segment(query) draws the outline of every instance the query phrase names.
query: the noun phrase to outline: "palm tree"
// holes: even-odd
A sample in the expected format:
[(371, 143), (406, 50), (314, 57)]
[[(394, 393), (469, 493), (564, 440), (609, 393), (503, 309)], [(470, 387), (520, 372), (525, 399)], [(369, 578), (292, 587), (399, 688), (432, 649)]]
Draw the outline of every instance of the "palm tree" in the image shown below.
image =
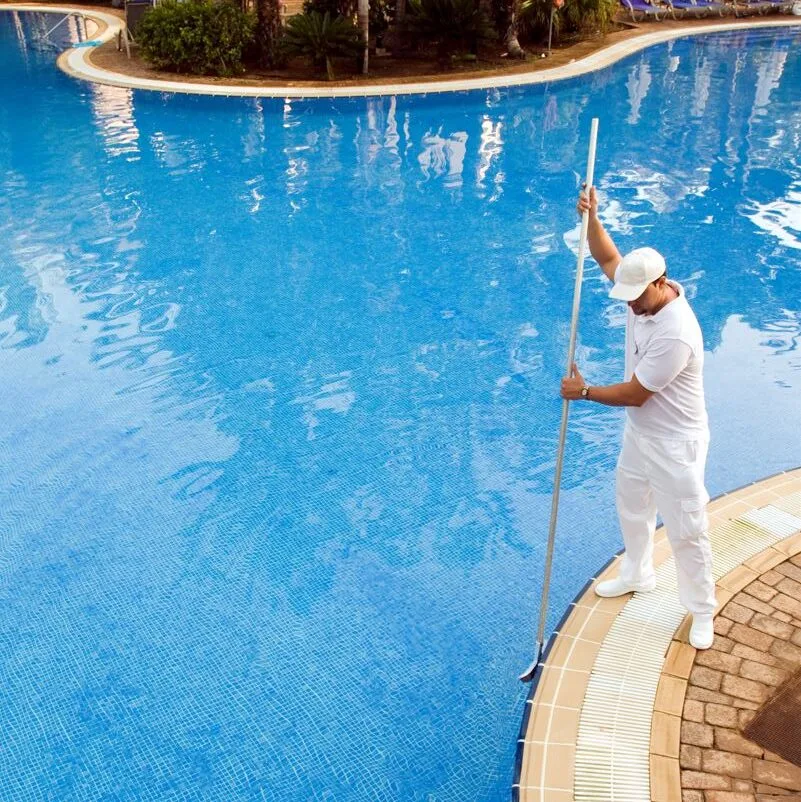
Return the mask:
[(357, 18), (361, 41), (363, 47), (362, 62), (362, 74), (366, 75), (368, 72), (369, 48), (369, 0), (358, 0), (357, 7)]
[(280, 0), (256, 0), (256, 9), (257, 17), (256, 34), (261, 66), (269, 69), (277, 66), (279, 60), (278, 49), (281, 33)]
[(503, 34), (504, 46), (509, 56), (518, 59), (525, 59), (526, 55), (519, 42), (518, 37), (518, 21), (520, 14), (520, 0), (505, 0), (503, 7), (505, 12), (505, 29)]
[(312, 11), (299, 15), (293, 16), (287, 23), (284, 45), (286, 53), (306, 56), (311, 60), (314, 67), (318, 69), (325, 68), (329, 80), (334, 80), (333, 57), (340, 55), (354, 55), (359, 46), (359, 34), (352, 21), (340, 16), (332, 19), (329, 12), (322, 14), (316, 11)]

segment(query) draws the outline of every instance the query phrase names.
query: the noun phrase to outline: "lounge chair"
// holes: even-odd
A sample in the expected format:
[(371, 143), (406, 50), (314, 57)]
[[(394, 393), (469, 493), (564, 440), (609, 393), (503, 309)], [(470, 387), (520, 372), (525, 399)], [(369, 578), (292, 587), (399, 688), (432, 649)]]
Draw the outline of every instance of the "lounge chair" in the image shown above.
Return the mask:
[(136, 43), (135, 35), (138, 25), (145, 13), (155, 6), (156, 0), (123, 0), (123, 4), (125, 13), (125, 24), (119, 31), (117, 37), (117, 47), (118, 51), (125, 47), (128, 56), (130, 59), (130, 42)]
[(650, 18), (658, 21), (665, 16), (668, 10), (667, 8), (660, 8), (645, 0), (620, 0), (621, 4), (629, 13), (634, 22), (641, 21)]
[(728, 4), (714, 0), (666, 0), (670, 9), (671, 15), (676, 19), (676, 11), (681, 11), (683, 16), (687, 16), (691, 13), (696, 17), (711, 16), (716, 14), (722, 17), (731, 8)]
[(773, 12), (785, 13), (789, 13), (794, 3), (790, 0), (737, 0), (735, 7), (735, 12), (736, 16), (749, 16), (753, 14), (765, 14)]

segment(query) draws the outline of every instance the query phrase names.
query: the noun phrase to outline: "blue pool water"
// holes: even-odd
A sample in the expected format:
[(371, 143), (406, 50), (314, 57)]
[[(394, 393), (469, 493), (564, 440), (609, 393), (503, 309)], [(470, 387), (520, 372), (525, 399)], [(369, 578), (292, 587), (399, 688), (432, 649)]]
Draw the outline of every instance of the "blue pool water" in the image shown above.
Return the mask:
[[(556, 393), (566, 350), (577, 235), (574, 201), (593, 115), (601, 120), (597, 173), (607, 221), (622, 250), (649, 243), (666, 253), (671, 274), (685, 283), (704, 329), (712, 435), (708, 479), (712, 495), (801, 463), (801, 98), (801, 32), (778, 30), (708, 36), (654, 48), (589, 77), (544, 87), (435, 96), (299, 102), (183, 97), (94, 86), (67, 78), (53, 66), (55, 51), (36, 39), (44, 18), (0, 12), (0, 312), (0, 800), (94, 801), (507, 800), (525, 688), (515, 679), (532, 655), (560, 408)], [(571, 418), (550, 617), (551, 626), (591, 573), (619, 548), (611, 484), (623, 412), (577, 405)], [(623, 308), (609, 301), (597, 265), (587, 263), (578, 358), (592, 383), (615, 382), (622, 372)]]

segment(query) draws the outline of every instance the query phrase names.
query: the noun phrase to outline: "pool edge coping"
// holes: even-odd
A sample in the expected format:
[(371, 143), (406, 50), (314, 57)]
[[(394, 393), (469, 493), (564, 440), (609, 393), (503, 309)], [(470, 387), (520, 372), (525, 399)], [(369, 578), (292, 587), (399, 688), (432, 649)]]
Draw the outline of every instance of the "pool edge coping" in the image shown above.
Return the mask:
[[(512, 790), (513, 802), (557, 802), (599, 798), (598, 793), (611, 800), (674, 799), (679, 776), (678, 755), (670, 762), (660, 741), (678, 739), (679, 726), (672, 718), (670, 732), (660, 732), (653, 724), (657, 714), (661, 715), (662, 677), (680, 681), (680, 675), (692, 664), (696, 651), (686, 641), (690, 620), (677, 601), (666, 617), (662, 612), (666, 597), (657, 592), (609, 600), (595, 597), (589, 584), (611, 575), (620, 555), (615, 556), (579, 593), (549, 640), (548, 654), (542, 657), (526, 705), (518, 739)], [(764, 524), (764, 511), (801, 491), (801, 467), (785, 470), (716, 497), (710, 504), (710, 530), (721, 530), (730, 566), (717, 577), (718, 615), (732, 596), (747, 563), (785, 542), (801, 552), (801, 519), (795, 517), (795, 531), (783, 534)], [(616, 638), (609, 636), (616, 624), (624, 629), (626, 638), (638, 637), (647, 655), (649, 646), (664, 646), (663, 650), (654, 652), (648, 666), (639, 664), (626, 673), (617, 662), (613, 669), (621, 678), (619, 687), (614, 687), (614, 673), (610, 673), (610, 660), (615, 660)], [(655, 561), (658, 572), (676, 574), (666, 537), (660, 527), (655, 538)], [(629, 711), (624, 726), (614, 707), (626, 682), (641, 695), (636, 711)], [(751, 553), (731, 529), (738, 525), (761, 531), (762, 538)], [(652, 773), (654, 758), (664, 763), (672, 778), (671, 788), (654, 787)], [(582, 627), (592, 624), (592, 645), (581, 644)], [(533, 785), (525, 771), (534, 764), (539, 772), (539, 782)], [(647, 632), (649, 624), (657, 630), (657, 639)], [(564, 704), (571, 696), (579, 696), (574, 705)], [(536, 716), (547, 709), (547, 722)], [(536, 734), (544, 728), (546, 735), (541, 741)], [(571, 658), (579, 668), (566, 668)], [(561, 737), (549, 738), (558, 727)], [(574, 651), (578, 643), (580, 656), (576, 661)], [(675, 588), (668, 588), (668, 596), (675, 596)], [(631, 752), (640, 749), (639, 761)], [(621, 615), (628, 607), (628, 621)], [(555, 772), (562, 780), (554, 784)], [(559, 687), (567, 676), (566, 688)], [(743, 559), (731, 559), (740, 552)]]
[[(692, 27), (650, 31), (604, 47), (582, 58), (561, 66), (528, 72), (472, 78), (408, 83), (394, 83), (330, 87), (244, 86), (138, 78), (95, 66), (91, 61), (91, 54), (95, 47), (68, 48), (58, 56), (57, 66), (69, 75), (81, 80), (128, 89), (142, 89), (160, 92), (230, 97), (299, 99), (308, 98), (342, 98), (437, 94), (487, 89), (521, 87), (574, 78), (597, 71), (644, 49), (676, 39), (725, 32), (742, 28), (750, 30), (762, 28), (801, 27), (801, 18), (779, 18), (716, 23), (699, 28)], [(111, 40), (122, 30), (123, 19), (111, 13), (82, 7), (63, 5), (54, 6), (18, 3), (0, 3), (0, 10), (63, 14), (78, 14), (101, 25), (96, 38), (99, 46)]]

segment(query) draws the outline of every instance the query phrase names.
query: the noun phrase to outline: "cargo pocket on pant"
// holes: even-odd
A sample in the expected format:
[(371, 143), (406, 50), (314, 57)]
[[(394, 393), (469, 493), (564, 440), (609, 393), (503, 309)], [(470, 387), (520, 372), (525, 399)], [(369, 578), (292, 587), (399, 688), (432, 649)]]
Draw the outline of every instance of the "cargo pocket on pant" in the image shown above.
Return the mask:
[(681, 511), (680, 534), (680, 539), (686, 539), (700, 535), (708, 530), (708, 519), (706, 509), (708, 499), (704, 497), (694, 497), (681, 500)]

